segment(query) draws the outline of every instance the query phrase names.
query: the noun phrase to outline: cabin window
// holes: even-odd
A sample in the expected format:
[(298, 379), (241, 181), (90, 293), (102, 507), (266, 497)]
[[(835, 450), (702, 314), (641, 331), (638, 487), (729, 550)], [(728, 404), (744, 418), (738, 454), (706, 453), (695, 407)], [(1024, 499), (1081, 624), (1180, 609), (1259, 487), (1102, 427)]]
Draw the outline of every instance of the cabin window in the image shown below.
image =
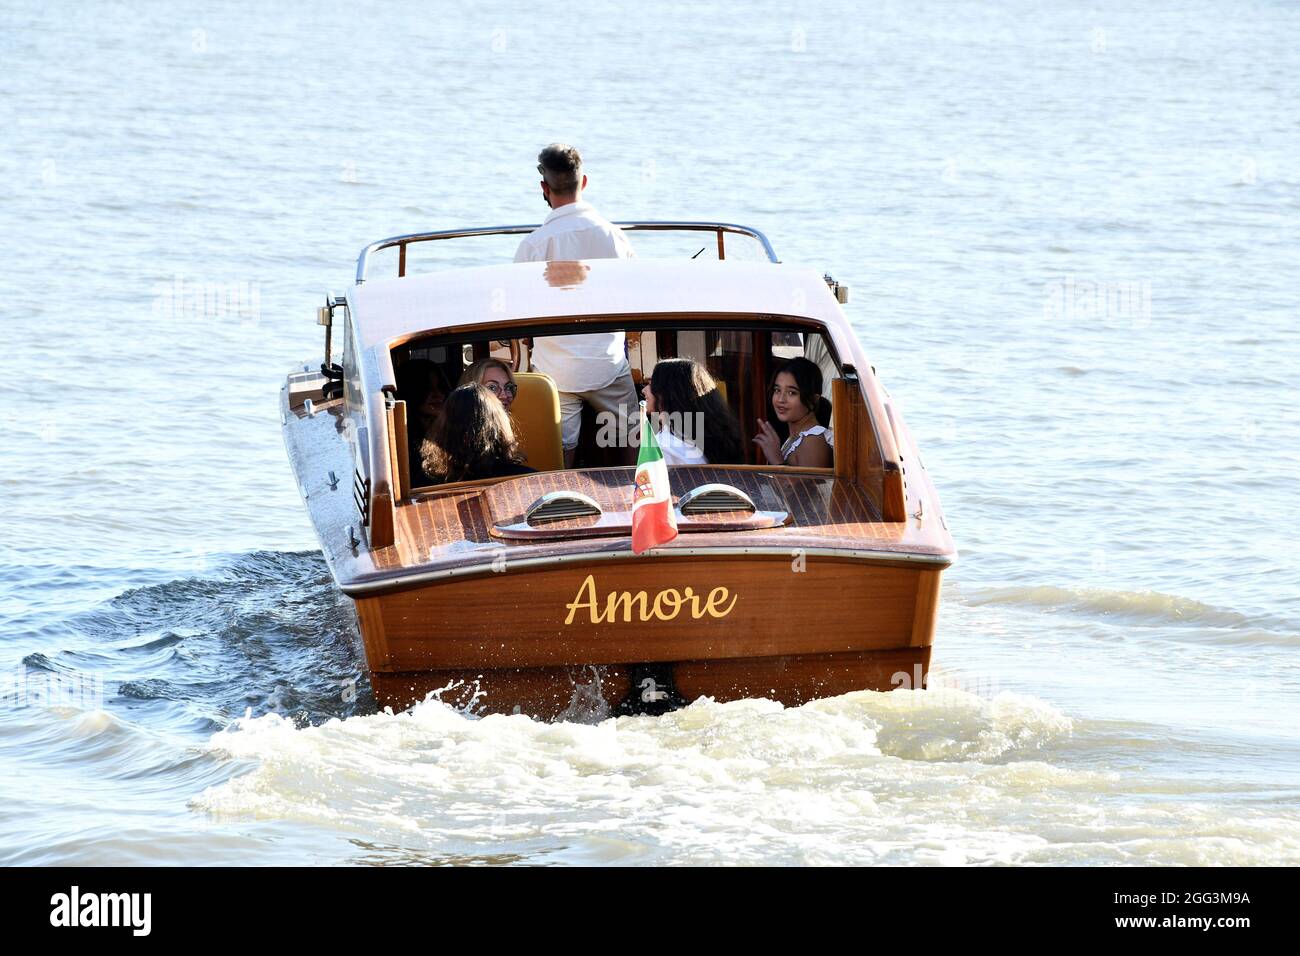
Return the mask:
[(347, 411), (347, 419), (350, 424), (349, 439), (353, 446), (357, 473), (364, 481), (371, 473), (369, 438), (369, 428), (366, 413), (356, 339), (356, 330), (349, 309), (344, 311), (343, 362), (344, 405)]
[[(807, 357), (822, 369), (824, 397), (831, 398), (831, 378), (839, 376), (839, 366), (827, 338), (813, 327), (798, 325), (720, 323), (692, 325), (659, 321), (630, 322), (624, 317), (616, 330), (624, 332), (626, 356), (638, 398), (643, 398), (647, 381), (651, 380), (658, 362), (672, 358), (687, 358), (702, 364), (714, 380), (740, 428), (739, 449), (733, 460), (714, 464), (766, 464), (754, 441), (759, 419), (770, 421), (784, 439), (788, 433), (772, 411), (768, 393), (768, 381), (783, 364), (796, 357)], [(437, 413), (438, 401), (458, 385), (468, 367), (487, 357), (498, 358), (517, 372), (535, 371), (531, 357), (535, 336), (572, 334), (572, 325), (557, 329), (539, 326), (511, 330), (512, 338), (466, 337), (443, 333), (404, 342), (391, 350), (399, 397), (407, 402), (412, 476), (419, 475), (420, 446)], [(593, 412), (584, 408), (580, 442), (573, 467), (601, 467), (628, 463), (617, 450), (603, 446), (595, 439), (601, 426)], [(546, 400), (545, 394), (522, 388), (511, 413), (518, 430), (543, 427), (526, 403)], [(601, 325), (585, 324), (582, 331), (602, 331)], [(523, 444), (538, 440), (533, 434), (522, 434)]]

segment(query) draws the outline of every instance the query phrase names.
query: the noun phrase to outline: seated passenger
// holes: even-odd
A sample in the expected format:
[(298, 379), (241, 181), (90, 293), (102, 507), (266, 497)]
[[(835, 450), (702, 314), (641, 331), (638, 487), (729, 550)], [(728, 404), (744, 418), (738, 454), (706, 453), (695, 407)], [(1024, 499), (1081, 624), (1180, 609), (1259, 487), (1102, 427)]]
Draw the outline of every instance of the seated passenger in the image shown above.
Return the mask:
[(399, 400), (406, 401), (409, 460), (410, 473), (417, 486), (428, 482), (419, 481), (422, 466), (421, 445), (436, 421), (450, 388), (442, 369), (436, 363), (423, 359), (409, 359), (397, 368), (395, 374)]
[(656, 440), (668, 465), (731, 464), (743, 462), (739, 423), (708, 371), (700, 363), (687, 359), (678, 358), (658, 361), (645, 385), (644, 396), (650, 421), (656, 432)]
[(481, 384), (497, 397), (508, 412), (519, 390), (513, 373), (508, 364), (499, 359), (490, 357), (476, 362), (467, 368), (460, 378), (459, 385), (474, 383)]
[(421, 447), (423, 470), (430, 483), (449, 483), (530, 473), (536, 470), (523, 465), (509, 417), (504, 407), (485, 386), (472, 383), (456, 387), (447, 398), (438, 419)]
[(774, 375), (769, 391), (773, 410), (780, 421), (789, 426), (789, 436), (783, 444), (778, 433), (768, 421), (758, 420), (759, 433), (753, 440), (762, 450), (768, 464), (810, 467), (828, 467), (832, 464), (833, 432), (822, 423), (829, 422), (830, 405), (822, 396), (822, 374), (817, 364), (805, 358), (797, 357), (789, 361)]

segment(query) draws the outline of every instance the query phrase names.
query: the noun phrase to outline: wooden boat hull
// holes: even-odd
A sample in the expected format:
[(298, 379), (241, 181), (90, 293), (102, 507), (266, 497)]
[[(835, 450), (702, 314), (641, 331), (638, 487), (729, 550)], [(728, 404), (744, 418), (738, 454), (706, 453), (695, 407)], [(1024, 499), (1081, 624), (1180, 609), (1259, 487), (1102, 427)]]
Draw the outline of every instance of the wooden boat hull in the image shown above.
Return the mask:
[(677, 557), (668, 552), (636, 559), (600, 560), (511, 569), (465, 577), (449, 577), (356, 600), (375, 696), (379, 705), (402, 709), (441, 689), (443, 702), (485, 713), (523, 713), (550, 720), (593, 696), (634, 711), (639, 703), (688, 702), (702, 696), (723, 700), (768, 696), (790, 706), (855, 690), (924, 686), (937, 611), (941, 567), (912, 562), (792, 553)]

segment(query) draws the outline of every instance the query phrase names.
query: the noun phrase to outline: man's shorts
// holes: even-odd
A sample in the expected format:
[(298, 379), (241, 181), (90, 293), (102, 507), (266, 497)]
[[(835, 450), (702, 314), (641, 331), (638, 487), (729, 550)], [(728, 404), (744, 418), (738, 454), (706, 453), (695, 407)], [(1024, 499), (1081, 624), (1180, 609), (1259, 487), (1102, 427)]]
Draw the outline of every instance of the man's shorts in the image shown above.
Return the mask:
[(639, 402), (630, 371), (626, 371), (610, 384), (594, 391), (579, 393), (559, 392), (561, 419), (562, 441), (565, 451), (574, 449), (578, 446), (581, 426), (582, 408), (584, 402), (592, 406), (597, 413), (605, 412), (619, 415), (618, 435), (627, 435), (626, 418), (635, 416), (639, 409)]

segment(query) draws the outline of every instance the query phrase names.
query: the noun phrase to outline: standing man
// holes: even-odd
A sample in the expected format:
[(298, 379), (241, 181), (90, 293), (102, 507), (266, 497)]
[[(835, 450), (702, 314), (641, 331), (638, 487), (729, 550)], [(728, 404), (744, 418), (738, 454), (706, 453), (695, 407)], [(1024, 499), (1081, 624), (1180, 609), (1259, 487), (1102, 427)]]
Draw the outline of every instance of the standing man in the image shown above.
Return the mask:
[[(572, 467), (579, 442), (582, 408), (585, 402), (598, 411), (618, 415), (618, 435), (627, 435), (626, 420), (639, 404), (625, 352), (623, 331), (536, 338), (532, 353), (532, 366), (554, 378), (559, 392), (565, 467)], [(541, 226), (522, 240), (515, 257), (515, 262), (635, 257), (622, 231), (597, 213), (591, 205), (580, 198), (587, 183), (578, 149), (564, 144), (550, 144), (538, 156), (542, 196), (552, 210)], [(635, 451), (629, 448), (623, 457), (630, 462)]]

